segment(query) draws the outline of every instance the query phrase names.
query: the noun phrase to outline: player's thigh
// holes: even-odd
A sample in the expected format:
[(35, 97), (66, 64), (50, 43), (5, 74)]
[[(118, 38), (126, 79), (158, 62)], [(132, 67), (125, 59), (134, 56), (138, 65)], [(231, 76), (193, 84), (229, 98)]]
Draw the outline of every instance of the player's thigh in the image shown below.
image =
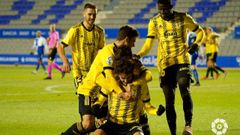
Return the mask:
[(87, 127), (86, 128), (93, 126), (93, 125), (95, 122), (95, 118), (92, 111), (91, 104), (91, 98), (88, 96), (87, 96), (80, 94), (79, 97), (79, 112), (81, 116), (82, 120), (83, 127)]
[(82, 116), (82, 124), (83, 128), (87, 129), (85, 128), (92, 128), (90, 127), (94, 126), (95, 122), (95, 117), (92, 115), (91, 115), (86, 114)]
[(143, 133), (138, 131), (139, 132), (136, 132), (132, 135), (145, 135)]
[(94, 135), (108, 135), (103, 131), (105, 130), (100, 129), (96, 129), (98, 130), (95, 130)]

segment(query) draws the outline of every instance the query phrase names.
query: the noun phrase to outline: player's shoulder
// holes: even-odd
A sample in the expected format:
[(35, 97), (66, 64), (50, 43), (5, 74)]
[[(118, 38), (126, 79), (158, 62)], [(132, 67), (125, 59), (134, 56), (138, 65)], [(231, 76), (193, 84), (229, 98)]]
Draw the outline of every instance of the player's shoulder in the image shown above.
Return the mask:
[(83, 24), (80, 23), (76, 24), (69, 28), (74, 30), (81, 27), (83, 26), (81, 25)]
[(159, 18), (160, 16), (160, 14), (158, 14), (154, 15), (154, 16), (149, 19), (151, 20), (155, 20)]
[(182, 12), (175, 10), (173, 11), (176, 16), (188, 16), (190, 15), (186, 12)]
[(95, 29), (100, 32), (104, 32), (104, 30), (101, 26), (97, 25), (95, 25)]

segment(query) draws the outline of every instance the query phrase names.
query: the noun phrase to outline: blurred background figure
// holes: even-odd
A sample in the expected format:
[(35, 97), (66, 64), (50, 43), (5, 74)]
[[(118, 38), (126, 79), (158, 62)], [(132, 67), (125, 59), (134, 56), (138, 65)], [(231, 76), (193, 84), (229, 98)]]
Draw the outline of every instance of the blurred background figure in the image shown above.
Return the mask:
[(47, 73), (46, 68), (42, 60), (44, 55), (44, 50), (47, 46), (47, 44), (46, 40), (42, 35), (41, 37), (41, 33), (42, 32), (38, 31), (36, 33), (36, 38), (34, 40), (33, 47), (32, 45), (32, 50), (30, 54), (34, 54), (36, 52), (38, 59), (36, 67), (34, 71), (31, 72), (34, 74), (36, 74), (38, 71), (40, 66), (42, 66), (43, 69), (45, 73)]
[[(211, 73), (211, 78), (216, 79), (218, 79), (220, 75), (218, 71), (224, 73), (224, 78), (226, 77), (227, 73), (227, 72), (218, 66), (216, 64), (217, 59), (219, 50), (219, 41), (220, 35), (213, 31), (211, 27), (208, 27), (204, 28), (204, 29), (206, 36), (206, 38), (204, 43), (206, 48), (207, 65), (207, 68), (206, 75), (201, 79), (208, 79), (209, 73)], [(217, 73), (216, 74), (215, 77), (213, 77), (213, 72)]]
[[(191, 55), (190, 61), (191, 67), (191, 68), (196, 84), (195, 82), (194, 86), (200, 86), (199, 78), (197, 68), (196, 62), (198, 58), (198, 49), (192, 54)], [(187, 30), (187, 42), (189, 47), (195, 42), (196, 38), (196, 33), (194, 32), (190, 32), (192, 31)]]
[(56, 32), (56, 26), (55, 24), (51, 24), (50, 27), (49, 37), (47, 39), (49, 49), (48, 56), (48, 76), (45, 78), (43, 79), (47, 80), (51, 80), (52, 78), (52, 68), (55, 68), (61, 72), (62, 76), (62, 79), (65, 75), (65, 73), (61, 67), (56, 63), (54, 61), (55, 58), (57, 53), (57, 49), (59, 38), (59, 34), (57, 30)]

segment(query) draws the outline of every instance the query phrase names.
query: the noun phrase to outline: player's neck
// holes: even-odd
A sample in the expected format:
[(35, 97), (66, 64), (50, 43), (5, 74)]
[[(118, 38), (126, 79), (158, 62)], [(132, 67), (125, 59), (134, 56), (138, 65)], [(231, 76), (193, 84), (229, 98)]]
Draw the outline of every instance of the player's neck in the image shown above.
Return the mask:
[(124, 41), (122, 40), (117, 40), (113, 43), (118, 47), (123, 46), (124, 45)]
[(84, 20), (83, 23), (84, 27), (88, 30), (92, 30), (92, 29), (94, 25), (92, 25), (88, 23), (87, 24)]

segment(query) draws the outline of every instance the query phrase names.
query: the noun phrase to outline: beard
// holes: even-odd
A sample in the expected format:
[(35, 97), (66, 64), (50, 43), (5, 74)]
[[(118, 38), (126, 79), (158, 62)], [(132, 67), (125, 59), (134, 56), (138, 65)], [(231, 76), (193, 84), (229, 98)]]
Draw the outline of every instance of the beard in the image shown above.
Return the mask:
[(167, 21), (171, 20), (173, 17), (173, 13), (169, 12), (170, 13), (165, 13), (160, 15), (162, 19), (166, 20)]

